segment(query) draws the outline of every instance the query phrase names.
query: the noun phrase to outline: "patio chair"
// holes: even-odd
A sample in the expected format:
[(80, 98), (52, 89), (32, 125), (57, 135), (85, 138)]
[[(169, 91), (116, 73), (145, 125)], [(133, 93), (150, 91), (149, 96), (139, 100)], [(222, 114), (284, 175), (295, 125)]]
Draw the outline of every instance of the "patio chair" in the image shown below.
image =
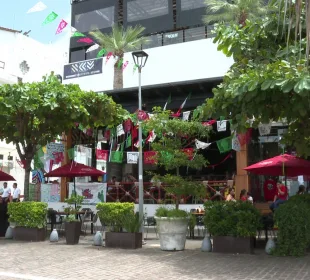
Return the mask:
[(47, 215), (47, 219), (46, 232), (47, 230), (47, 226), (50, 225), (51, 227), (51, 231), (52, 231), (54, 226), (59, 231), (63, 230), (62, 229), (63, 223), (63, 217), (61, 216), (59, 216), (57, 220), (57, 214), (56, 216), (57, 211), (53, 209), (48, 209)]
[(84, 230), (84, 236), (86, 236), (87, 226), (87, 225), (92, 223), (93, 222), (89, 219), (87, 218), (90, 216), (88, 212), (88, 210), (86, 210), (81, 219), (81, 228), (83, 232)]
[(146, 224), (147, 228), (146, 235), (145, 239), (147, 239), (148, 232), (150, 227), (153, 227), (156, 235), (156, 238), (158, 238), (157, 230), (156, 221), (154, 217), (152, 216), (150, 216), (146, 218)]

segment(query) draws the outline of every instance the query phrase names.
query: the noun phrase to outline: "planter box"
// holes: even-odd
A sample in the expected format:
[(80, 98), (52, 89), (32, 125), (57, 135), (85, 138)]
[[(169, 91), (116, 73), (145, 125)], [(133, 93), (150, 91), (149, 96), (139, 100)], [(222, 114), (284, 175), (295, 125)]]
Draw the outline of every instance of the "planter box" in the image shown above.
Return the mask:
[(221, 236), (214, 236), (213, 239), (213, 252), (221, 253), (246, 254), (254, 254), (254, 238), (252, 237), (243, 237)]
[(65, 230), (66, 244), (70, 245), (74, 245), (79, 243), (79, 239), (81, 231), (81, 222), (77, 221), (73, 221), (75, 222), (65, 222)]
[(13, 231), (13, 239), (19, 241), (30, 241), (34, 242), (45, 241), (46, 237), (46, 229), (44, 228), (38, 229), (40, 228), (29, 228), (16, 226)]
[(105, 246), (109, 248), (133, 249), (142, 248), (142, 233), (135, 233), (115, 232), (106, 232), (105, 235)]

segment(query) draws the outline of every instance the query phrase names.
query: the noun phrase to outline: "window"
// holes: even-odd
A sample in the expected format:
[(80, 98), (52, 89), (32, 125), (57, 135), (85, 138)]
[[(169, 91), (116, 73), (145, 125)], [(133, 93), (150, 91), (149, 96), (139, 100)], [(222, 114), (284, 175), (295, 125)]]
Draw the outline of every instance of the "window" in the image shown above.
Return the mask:
[(144, 49), (148, 48), (152, 48), (162, 46), (162, 35), (160, 34), (156, 34), (158, 35), (152, 35), (145, 38), (149, 41), (147, 43), (143, 44), (142, 48)]
[(97, 29), (102, 29), (109, 28), (113, 26), (115, 21), (115, 7), (113, 6), (85, 13), (75, 15), (74, 22), (75, 22), (74, 27), (81, 32), (86, 32)]
[(195, 9), (204, 8), (206, 7), (205, 0), (181, 0), (181, 10), (183, 11), (187, 10), (191, 10)]
[(169, 4), (167, 0), (136, 0), (134, 1), (128, 1), (127, 8), (127, 21), (130, 22), (148, 19), (151, 18), (166, 15), (169, 13)]
[(191, 41), (198, 40), (206, 38), (206, 32), (205, 27), (197, 27), (199, 28), (194, 28), (185, 30), (185, 40), (186, 42)]
[(181, 43), (183, 42), (183, 31), (177, 31), (173, 32), (166, 33), (163, 35), (163, 39), (164, 45), (168, 45), (172, 44)]
[(71, 51), (70, 56), (70, 63), (81, 61), (84, 61), (85, 59), (85, 50), (83, 49), (77, 49), (79, 50), (75, 50)]

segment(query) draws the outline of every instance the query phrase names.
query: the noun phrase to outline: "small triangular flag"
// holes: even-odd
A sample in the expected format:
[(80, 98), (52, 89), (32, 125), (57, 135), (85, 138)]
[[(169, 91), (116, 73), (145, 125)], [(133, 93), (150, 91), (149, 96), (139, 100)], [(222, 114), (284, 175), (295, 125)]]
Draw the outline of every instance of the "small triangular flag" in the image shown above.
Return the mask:
[(46, 18), (42, 24), (43, 25), (49, 24), (50, 23), (54, 21), (58, 16), (59, 15), (54, 12), (51, 12)]
[(27, 11), (27, 13), (39, 12), (45, 10), (47, 7), (44, 3), (40, 1)]

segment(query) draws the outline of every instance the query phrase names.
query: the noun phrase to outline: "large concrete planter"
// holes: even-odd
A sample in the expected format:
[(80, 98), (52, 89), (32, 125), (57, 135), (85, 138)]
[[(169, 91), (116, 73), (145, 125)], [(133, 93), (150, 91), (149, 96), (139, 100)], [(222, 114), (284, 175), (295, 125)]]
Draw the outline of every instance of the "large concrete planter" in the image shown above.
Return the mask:
[(159, 217), (155, 217), (160, 241), (160, 246), (161, 250), (168, 251), (177, 251), (184, 250), (185, 246), (186, 238), (188, 223), (188, 218), (175, 218)]
[(105, 239), (105, 246), (108, 248), (112, 248), (131, 249), (135, 249), (142, 248), (142, 233), (137, 233), (117, 232), (106, 232)]
[(30, 241), (34, 242), (45, 241), (46, 237), (46, 232), (45, 228), (40, 228), (42, 229), (36, 228), (29, 228), (17, 226), (14, 229), (13, 234), (13, 238), (14, 240), (23, 241)]
[(213, 239), (213, 252), (221, 253), (244, 254), (253, 254), (254, 252), (254, 238), (252, 237), (243, 237), (223, 236), (214, 236)]

